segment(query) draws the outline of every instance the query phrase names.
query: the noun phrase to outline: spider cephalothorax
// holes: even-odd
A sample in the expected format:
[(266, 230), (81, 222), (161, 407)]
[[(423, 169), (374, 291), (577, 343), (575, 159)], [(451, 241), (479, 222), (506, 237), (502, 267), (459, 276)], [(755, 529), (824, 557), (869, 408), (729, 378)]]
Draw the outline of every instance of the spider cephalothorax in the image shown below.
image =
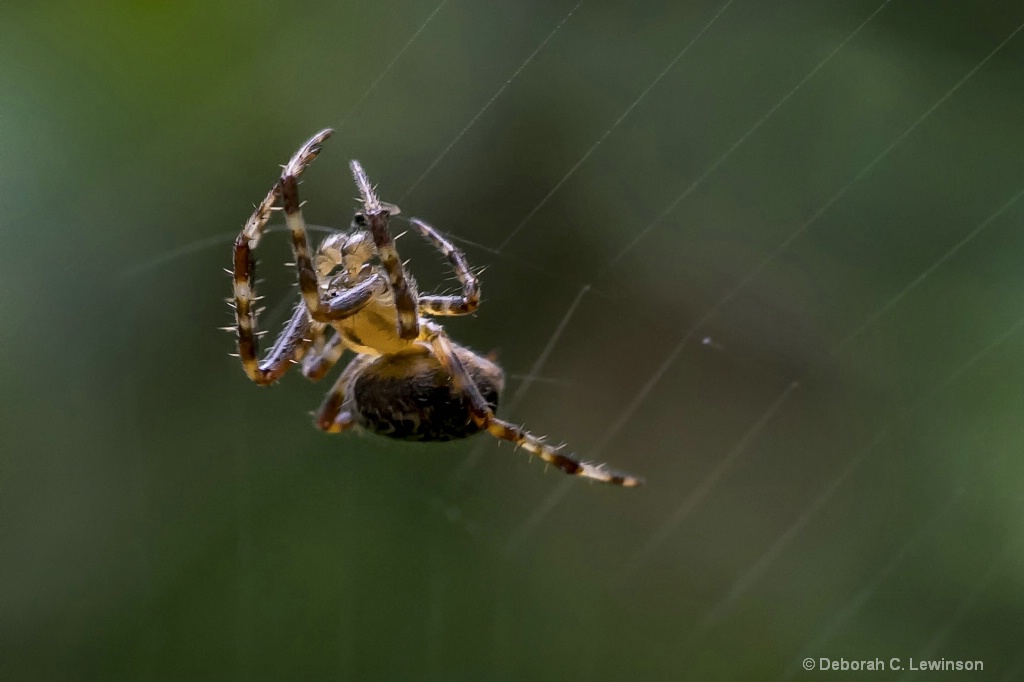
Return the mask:
[[(640, 485), (640, 479), (566, 455), (521, 428), (494, 416), (504, 378), (497, 364), (451, 341), (441, 326), (427, 318), (470, 314), (479, 306), (480, 286), (461, 251), (433, 228), (416, 218), (408, 221), (449, 260), (463, 288), (459, 295), (419, 295), (412, 279), (406, 273), (389, 232), (388, 217), (398, 213), (398, 208), (380, 201), (360, 164), (353, 160), (350, 165), (364, 206), (353, 217), (351, 232), (330, 233), (311, 256), (297, 188), (299, 176), (318, 154), (332, 130), (323, 130), (302, 146), (285, 166), (280, 179), (252, 215), (235, 241), (233, 277), (238, 350), (245, 373), (256, 383), (267, 386), (281, 377), (292, 364), (301, 360), (303, 375), (316, 382), (339, 361), (346, 348), (356, 352), (316, 412), (315, 426), (333, 434), (357, 426), (380, 435), (407, 440), (442, 441), (463, 438), (482, 431), (520, 446), (567, 473), (629, 487)], [(291, 238), (301, 297), (289, 320), (262, 361), (258, 352), (252, 254), (278, 201), (282, 204)]]

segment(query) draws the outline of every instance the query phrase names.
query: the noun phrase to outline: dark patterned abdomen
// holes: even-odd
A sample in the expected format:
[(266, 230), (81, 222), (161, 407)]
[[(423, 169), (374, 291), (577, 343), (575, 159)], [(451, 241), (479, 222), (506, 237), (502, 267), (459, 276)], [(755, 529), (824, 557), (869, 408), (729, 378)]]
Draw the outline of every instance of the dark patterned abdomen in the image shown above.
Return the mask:
[[(448, 441), (467, 437), (481, 431), (471, 418), (468, 399), (454, 390), (451, 377), (431, 355), (382, 356), (362, 370), (348, 390), (359, 424), (368, 431), (395, 439), (419, 441)], [(457, 348), (456, 352), (492, 410), (496, 411), (503, 382), (502, 370), (493, 363), (462, 348)]]

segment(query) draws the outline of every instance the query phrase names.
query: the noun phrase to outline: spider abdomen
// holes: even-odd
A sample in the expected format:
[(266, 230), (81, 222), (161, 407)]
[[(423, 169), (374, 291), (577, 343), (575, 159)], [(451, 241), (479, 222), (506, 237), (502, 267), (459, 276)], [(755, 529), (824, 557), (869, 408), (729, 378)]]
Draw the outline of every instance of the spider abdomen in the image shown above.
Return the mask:
[[(447, 441), (465, 438), (482, 430), (471, 417), (469, 398), (454, 388), (451, 377), (434, 356), (429, 354), (381, 355), (361, 368), (349, 387), (347, 402), (361, 427), (376, 434), (402, 440), (423, 441)], [(503, 372), (497, 365), (464, 348), (456, 347), (456, 353), (492, 411), (496, 410), (503, 383)]]

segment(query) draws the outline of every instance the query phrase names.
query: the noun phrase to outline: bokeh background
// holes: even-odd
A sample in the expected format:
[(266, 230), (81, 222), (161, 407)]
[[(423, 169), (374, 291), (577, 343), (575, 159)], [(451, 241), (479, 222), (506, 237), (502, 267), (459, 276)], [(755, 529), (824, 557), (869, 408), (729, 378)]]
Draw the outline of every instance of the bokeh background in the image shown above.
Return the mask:
[[(413, 0), (389, 2), (212, 2), (4, 3), (0, 24), (0, 679), (620, 680), (829, 679), (842, 673), (803, 672), (802, 658), (983, 660), (985, 671), (946, 679), (1024, 679), (1024, 503), (1024, 310), (1024, 200), (1012, 201), (1024, 187), (1024, 8), (1018, 2), (800, 1), (489, 2)], [(354, 206), (346, 160), (361, 158), (385, 198), (457, 237), (482, 273), (484, 304), (476, 316), (446, 323), (454, 338), (481, 351), (496, 351), (510, 375), (504, 414), (577, 451), (647, 477), (647, 487), (627, 491), (570, 479), (484, 437), (458, 444), (420, 445), (317, 433), (308, 417), (327, 388), (291, 375), (269, 390), (246, 381), (225, 334), (231, 240), (294, 149), (317, 129), (338, 129), (302, 186), (310, 222), (344, 229)], [(278, 232), (260, 245), (268, 328), (276, 329), (293, 292), (287, 240)], [(452, 287), (439, 256), (408, 235), (398, 243), (424, 289)]]

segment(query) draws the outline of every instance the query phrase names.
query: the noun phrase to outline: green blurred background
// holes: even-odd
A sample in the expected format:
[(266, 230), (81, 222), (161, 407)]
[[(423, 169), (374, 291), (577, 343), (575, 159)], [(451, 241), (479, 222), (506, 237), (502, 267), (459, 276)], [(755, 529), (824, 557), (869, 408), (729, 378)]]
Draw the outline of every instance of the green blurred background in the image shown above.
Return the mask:
[[(985, 672), (946, 679), (1024, 679), (1024, 563), (1022, 511), (1024, 199), (994, 216), (1024, 185), (1024, 30), (999, 47), (1024, 21), (1020, 2), (889, 2), (851, 37), (881, 2), (751, 2), (660, 2), (328, 2), (4, 3), (0, 18), (0, 679), (675, 680), (829, 678), (842, 674), (800, 671), (802, 657), (982, 659)], [(438, 446), (318, 433), (308, 418), (327, 388), (291, 375), (268, 391), (246, 381), (225, 333), (230, 241), (296, 146), (327, 125), (338, 130), (302, 185), (309, 221), (345, 228), (354, 205), (346, 160), (361, 158), (385, 198), (462, 239), (472, 264), (485, 267), (480, 313), (446, 323), (455, 338), (481, 351), (497, 350), (510, 377), (505, 415), (576, 450), (648, 477), (646, 488), (626, 491), (570, 479), (486, 438)], [(271, 233), (261, 246), (268, 324), (276, 330), (293, 280), (286, 238)], [(424, 289), (451, 287), (440, 258), (410, 235), (398, 243)]]

